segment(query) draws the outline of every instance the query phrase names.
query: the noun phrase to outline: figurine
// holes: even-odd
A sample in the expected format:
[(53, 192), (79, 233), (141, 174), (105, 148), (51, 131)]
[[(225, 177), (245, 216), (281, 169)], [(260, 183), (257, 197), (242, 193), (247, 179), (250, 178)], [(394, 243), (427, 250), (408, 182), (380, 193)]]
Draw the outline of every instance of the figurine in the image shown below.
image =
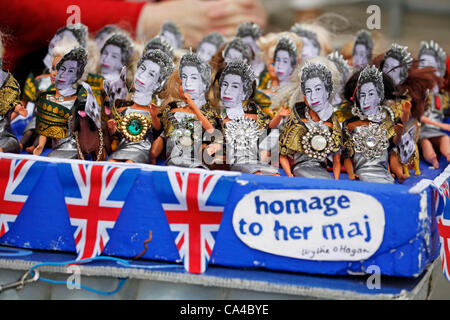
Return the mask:
[[(439, 168), (439, 161), (435, 150), (439, 150), (448, 163), (450, 160), (450, 137), (443, 131), (450, 131), (450, 124), (444, 123), (445, 114), (450, 111), (450, 99), (449, 92), (440, 89), (438, 82), (429, 93), (426, 109), (424, 114), (420, 119), (422, 125), (420, 135), (420, 144), (424, 159), (435, 168)], [(419, 68), (427, 67), (431, 67), (435, 68), (435, 73), (439, 78), (439, 82), (443, 82), (443, 78), (446, 72), (446, 54), (436, 42), (432, 41), (428, 42), (422, 42), (418, 56), (419, 60)]]
[[(337, 78), (338, 74), (336, 69), (331, 62), (321, 57), (309, 58), (300, 71), (300, 81), (298, 85), (304, 97), (305, 102), (296, 102), (279, 137), (280, 159), (280, 164), (288, 176), (315, 178), (333, 179), (327, 170), (327, 157), (332, 154), (333, 164), (333, 173), (335, 180), (339, 179), (341, 170), (340, 153), (342, 142), (342, 136), (341, 127), (334, 112), (331, 102), (334, 96), (338, 82)], [(292, 170), (289, 159), (292, 158)]]
[(53, 48), (60, 46), (68, 48), (66, 49), (78, 47), (82, 44), (86, 45), (87, 39), (87, 27), (80, 24), (59, 28), (49, 44), (47, 54), (43, 61), (45, 68), (42, 74), (35, 77), (32, 72), (29, 74), (26, 80), (23, 91), (22, 102), (32, 115), (25, 128), (22, 136), (20, 140), (21, 150), (25, 149), (27, 152), (32, 154), (38, 143), (38, 135), (36, 132), (36, 104), (40, 93), (48, 91), (55, 91), (54, 84), (51, 79), (50, 75), (52, 55)]
[(348, 174), (350, 180), (354, 180), (358, 178), (360, 181), (386, 183), (395, 183), (394, 179), (389, 171), (389, 165), (388, 165), (391, 140), (396, 134), (394, 125), (395, 117), (394, 113), (389, 107), (382, 105), (386, 98), (389, 98), (393, 91), (393, 84), (390, 78), (377, 69), (375, 65), (365, 67), (361, 72), (355, 73), (348, 81), (346, 87), (346, 92), (353, 92), (352, 96), (346, 98), (355, 103), (352, 112), (354, 117), (343, 122), (343, 137), (345, 150), (344, 157), (344, 166)]
[(98, 103), (92, 89), (87, 83), (83, 82), (82, 85), (86, 92), (86, 96), (79, 95), (76, 100), (72, 109), (72, 113), (71, 130), (75, 137), (78, 153), (78, 158), (84, 160), (91, 156), (91, 159), (97, 161), (102, 161), (106, 159), (106, 156), (112, 152), (111, 147), (111, 139), (105, 122), (101, 118), (101, 107)]
[(3, 53), (4, 51), (2, 39), (2, 35), (0, 33), (0, 152), (5, 152), (20, 153), (20, 148), (19, 141), (13, 133), (10, 125), (12, 120), (19, 115), (26, 116), (29, 114), (20, 101), (20, 87), (17, 81), (9, 71), (3, 69)]
[(353, 43), (352, 60), (352, 65), (355, 70), (361, 70), (369, 64), (372, 59), (373, 49), (374, 49), (374, 45), (371, 34), (367, 30), (363, 29), (358, 32)]
[(161, 126), (160, 120), (158, 117), (158, 107), (152, 103), (153, 94), (161, 92), (165, 88), (167, 81), (173, 70), (174, 66), (170, 57), (160, 50), (153, 50), (142, 56), (138, 63), (138, 68), (134, 78), (134, 84), (135, 90), (132, 101), (117, 100), (112, 109), (114, 118), (108, 121), (108, 127), (111, 134), (119, 133), (120, 140), (116, 150), (109, 156), (109, 160), (114, 162), (123, 161), (130, 163), (136, 162), (141, 163), (150, 163), (150, 152), (152, 140), (152, 129), (160, 130)]
[(75, 139), (70, 129), (72, 109), (77, 96), (78, 87), (78, 83), (83, 77), (87, 60), (87, 53), (85, 49), (81, 47), (75, 48), (66, 53), (68, 49), (63, 47), (60, 48), (56, 47), (52, 50), (53, 58), (51, 74), (52, 80), (55, 84), (55, 91), (45, 92), (41, 93), (37, 103), (36, 126), (36, 131), (39, 135), (39, 143), (32, 153), (35, 155), (40, 155), (44, 148), (48, 138), (52, 139), (52, 150), (47, 157), (66, 158), (77, 158), (77, 151)]
[(257, 104), (251, 101), (245, 104), (243, 103), (250, 99), (253, 94), (255, 82), (255, 76), (251, 67), (242, 59), (230, 61), (222, 72), (219, 81), (221, 100), (225, 109), (226, 114), (223, 120), (223, 124), (225, 135), (226, 158), (231, 170), (249, 173), (262, 174), (279, 175), (278, 169), (258, 161), (259, 150), (258, 143), (259, 138), (267, 128), (270, 118), (263, 114), (261, 110)]
[(204, 36), (200, 42), (197, 47), (197, 53), (200, 58), (205, 62), (209, 62), (211, 59), (219, 50), (226, 41), (222, 35), (216, 31), (214, 31)]
[[(161, 120), (164, 130), (163, 134), (158, 137), (152, 146), (152, 159), (156, 159), (163, 149), (164, 141), (166, 145), (166, 165), (170, 165), (193, 168), (195, 167), (209, 169), (202, 161), (202, 144), (204, 135), (203, 131), (213, 134), (215, 127), (220, 129), (221, 121), (219, 114), (210, 104), (205, 95), (211, 86), (211, 68), (208, 63), (203, 61), (197, 54), (191, 52), (182, 56), (179, 66), (178, 72), (174, 72), (166, 89), (172, 92), (162, 113)], [(216, 149), (209, 151), (209, 155), (215, 154)], [(214, 141), (217, 145), (220, 141)], [(221, 147), (221, 140), (218, 146)]]
[(401, 132), (398, 136), (398, 141), (393, 141), (396, 145), (390, 154), (390, 168), (397, 178), (399, 183), (403, 183), (406, 179), (410, 177), (409, 171), (409, 167), (413, 167), (416, 175), (420, 175), (419, 160), (420, 158), (418, 144), (420, 129), (420, 120), (423, 115), (428, 91), (433, 88), (437, 78), (434, 74), (434, 70), (430, 67), (419, 69), (413, 63), (413, 59), (408, 51), (406, 47), (393, 43), (390, 49), (384, 54), (380, 63), (380, 69), (391, 78), (395, 86), (398, 98), (391, 103), (391, 108), (395, 113), (400, 115), (396, 121), (401, 124), (402, 128)]

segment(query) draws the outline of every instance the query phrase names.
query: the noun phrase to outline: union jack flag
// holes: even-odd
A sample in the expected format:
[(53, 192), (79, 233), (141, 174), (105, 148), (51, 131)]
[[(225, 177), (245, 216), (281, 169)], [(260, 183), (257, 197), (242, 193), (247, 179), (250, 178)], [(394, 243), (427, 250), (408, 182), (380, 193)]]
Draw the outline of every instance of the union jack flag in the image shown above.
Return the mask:
[(137, 175), (137, 169), (128, 169), (104, 165), (78, 164), (58, 164), (58, 170), (64, 191), (65, 200), (70, 219), (70, 223), (76, 227), (74, 235), (78, 260), (95, 257), (101, 254), (109, 239), (108, 229), (114, 228), (116, 222), (130, 190), (133, 185)]
[(450, 210), (445, 207), (447, 199), (450, 197), (449, 186), (448, 181), (445, 181), (442, 185), (438, 187), (434, 185), (432, 190), (434, 199), (434, 204), (436, 212), (437, 225), (440, 238), (441, 246), (440, 254), (442, 263), (443, 272), (446, 278), (450, 281)]
[(225, 203), (224, 199), (228, 196), (229, 190), (220, 185), (221, 174), (173, 171), (153, 173), (156, 189), (159, 194), (161, 203), (171, 229), (175, 236), (175, 241), (180, 257), (184, 262), (185, 269), (191, 273), (201, 273), (205, 271), (215, 243), (215, 233), (219, 230)]
[(9, 231), (9, 228), (16, 220), (31, 191), (38, 179), (38, 172), (34, 170), (30, 171), (35, 161), (16, 159), (1, 158), (0, 161), (0, 238)]
[(442, 266), (443, 272), (446, 278), (450, 281), (450, 219), (446, 219), (442, 215), (438, 220), (438, 230), (440, 238), (441, 244), (441, 256)]
[(434, 208), (433, 209), (436, 215), (436, 217), (439, 217), (443, 212), (445, 208), (447, 198), (450, 198), (450, 194), (448, 181), (445, 181), (444, 183), (439, 186), (434, 185), (433, 183), (432, 186), (431, 191)]

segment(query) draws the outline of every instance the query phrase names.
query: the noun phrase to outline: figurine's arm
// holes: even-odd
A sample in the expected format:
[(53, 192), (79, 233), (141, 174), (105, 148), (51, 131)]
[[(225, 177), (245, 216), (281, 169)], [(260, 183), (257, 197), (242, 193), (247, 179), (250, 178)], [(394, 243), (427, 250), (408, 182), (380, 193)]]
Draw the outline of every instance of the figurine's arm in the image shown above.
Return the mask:
[(429, 124), (437, 127), (443, 130), (450, 131), (450, 124), (437, 122), (432, 120), (425, 116), (422, 116), (420, 119), (421, 122), (427, 124)]
[(28, 115), (28, 111), (27, 110), (22, 103), (17, 103), (14, 109), (14, 110), (11, 115), (11, 121), (15, 119), (17, 116), (21, 115), (25, 117), (29, 116)]
[(286, 107), (282, 106), (275, 116), (270, 122), (269, 124), (269, 128), (272, 129), (276, 128), (284, 117), (289, 116), (291, 109)]
[(287, 157), (283, 155), (280, 155), (280, 164), (283, 169), (289, 177), (293, 177), (292, 171), (291, 170), (289, 161)]
[(341, 171), (341, 156), (340, 152), (338, 152), (333, 155), (333, 173), (335, 180), (339, 180), (340, 175)]
[(214, 132), (214, 128), (212, 124), (209, 121), (203, 114), (192, 99), (189, 94), (185, 93), (182, 89), (181, 84), (180, 87), (180, 92), (185, 99), (190, 108), (194, 113), (197, 117), (197, 119), (201, 122), (202, 126), (207, 132), (211, 134)]
[(352, 161), (350, 158), (346, 158), (344, 161), (344, 168), (345, 168), (347, 173), (350, 180), (354, 180), (358, 178), (358, 176), (354, 173), (354, 169)]
[(151, 149), (150, 153), (152, 161), (157, 159), (158, 157), (161, 153), (164, 147), (164, 139), (160, 136), (158, 136), (158, 137), (154, 142), (151, 147)]
[(152, 119), (152, 125), (155, 130), (160, 130), (161, 128), (161, 124), (160, 120), (158, 116), (158, 111), (159, 111), (157, 106), (153, 104), (150, 107), (150, 112)]

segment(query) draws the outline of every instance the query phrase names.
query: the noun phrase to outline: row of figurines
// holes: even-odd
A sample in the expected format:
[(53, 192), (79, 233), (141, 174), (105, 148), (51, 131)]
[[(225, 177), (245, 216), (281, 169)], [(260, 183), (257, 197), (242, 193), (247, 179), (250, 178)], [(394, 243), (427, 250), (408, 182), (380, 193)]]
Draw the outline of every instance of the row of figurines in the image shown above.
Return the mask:
[[(20, 142), (12, 133), (9, 122), (20, 114), (25, 115), (24, 103), (19, 103), (20, 88), (10, 73), (3, 71), (1, 95), (3, 129), (0, 133), (0, 151), (7, 152), (27, 151), (40, 156), (47, 145), (51, 147), (50, 157), (153, 163), (165, 151), (166, 164), (185, 167), (222, 168), (252, 173), (279, 175), (279, 166), (290, 176), (333, 178), (338, 179), (343, 167), (351, 179), (387, 183), (402, 182), (408, 177), (410, 166), (419, 174), (419, 159), (421, 155), (435, 167), (439, 166), (437, 152), (450, 160), (450, 143), (444, 118), (449, 105), (448, 93), (443, 88), (446, 55), (436, 42), (423, 43), (416, 62), (405, 48), (394, 43), (390, 49), (371, 61), (373, 46), (367, 30), (357, 33), (350, 63), (337, 52), (322, 57), (320, 48), (326, 46), (314, 40), (314, 32), (305, 25), (295, 25), (292, 32), (270, 35), (274, 46), (264, 49), (273, 53), (268, 64), (255, 53), (261, 49), (260, 32), (254, 24), (248, 23), (240, 26), (237, 37), (205, 53), (206, 36), (195, 52), (183, 52), (178, 57), (174, 52), (175, 44), (168, 41), (171, 37), (163, 33), (148, 42), (134, 68), (130, 66), (135, 46), (127, 35), (114, 29), (109, 36), (99, 42), (100, 61), (98, 73), (85, 74), (91, 63), (89, 53), (71, 31), (84, 26), (76, 25), (60, 28), (50, 43), (48, 56), (43, 60), (51, 72), (35, 77), (31, 74), (25, 84), (22, 99), (35, 104), (35, 115), (28, 124)], [(210, 44), (219, 39), (216, 32)]]

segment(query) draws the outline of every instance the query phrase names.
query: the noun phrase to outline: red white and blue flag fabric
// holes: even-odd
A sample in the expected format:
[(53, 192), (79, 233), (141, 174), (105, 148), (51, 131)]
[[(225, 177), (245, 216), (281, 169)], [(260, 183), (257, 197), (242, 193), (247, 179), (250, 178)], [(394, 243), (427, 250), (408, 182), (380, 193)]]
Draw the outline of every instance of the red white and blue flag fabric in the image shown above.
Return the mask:
[(175, 243), (186, 270), (191, 273), (204, 273), (211, 256), (215, 242), (215, 236), (219, 229), (226, 200), (230, 191), (231, 183), (220, 174), (176, 171), (169, 171), (165, 172), (153, 172), (155, 187), (171, 230), (174, 235)]
[(450, 198), (450, 193), (448, 181), (446, 181), (439, 186), (433, 184), (432, 191), (432, 199), (436, 216), (438, 230), (440, 238), (441, 246), (440, 254), (442, 263), (443, 272), (446, 278), (450, 281), (450, 210), (446, 209), (446, 203), (448, 198)]
[(58, 165), (58, 173), (64, 192), (64, 197), (71, 224), (76, 227), (74, 235), (76, 246), (77, 260), (92, 258), (101, 254), (109, 240), (108, 229), (114, 228), (115, 224), (124, 205), (128, 195), (136, 179), (139, 169), (126, 169), (122, 167), (103, 165), (82, 164), (80, 163), (66, 164), (62, 163)]
[(39, 177), (42, 172), (43, 166), (31, 160), (19, 159), (14, 159), (0, 158), (0, 237), (7, 233), (15, 222), (30, 194), (39, 178)]

